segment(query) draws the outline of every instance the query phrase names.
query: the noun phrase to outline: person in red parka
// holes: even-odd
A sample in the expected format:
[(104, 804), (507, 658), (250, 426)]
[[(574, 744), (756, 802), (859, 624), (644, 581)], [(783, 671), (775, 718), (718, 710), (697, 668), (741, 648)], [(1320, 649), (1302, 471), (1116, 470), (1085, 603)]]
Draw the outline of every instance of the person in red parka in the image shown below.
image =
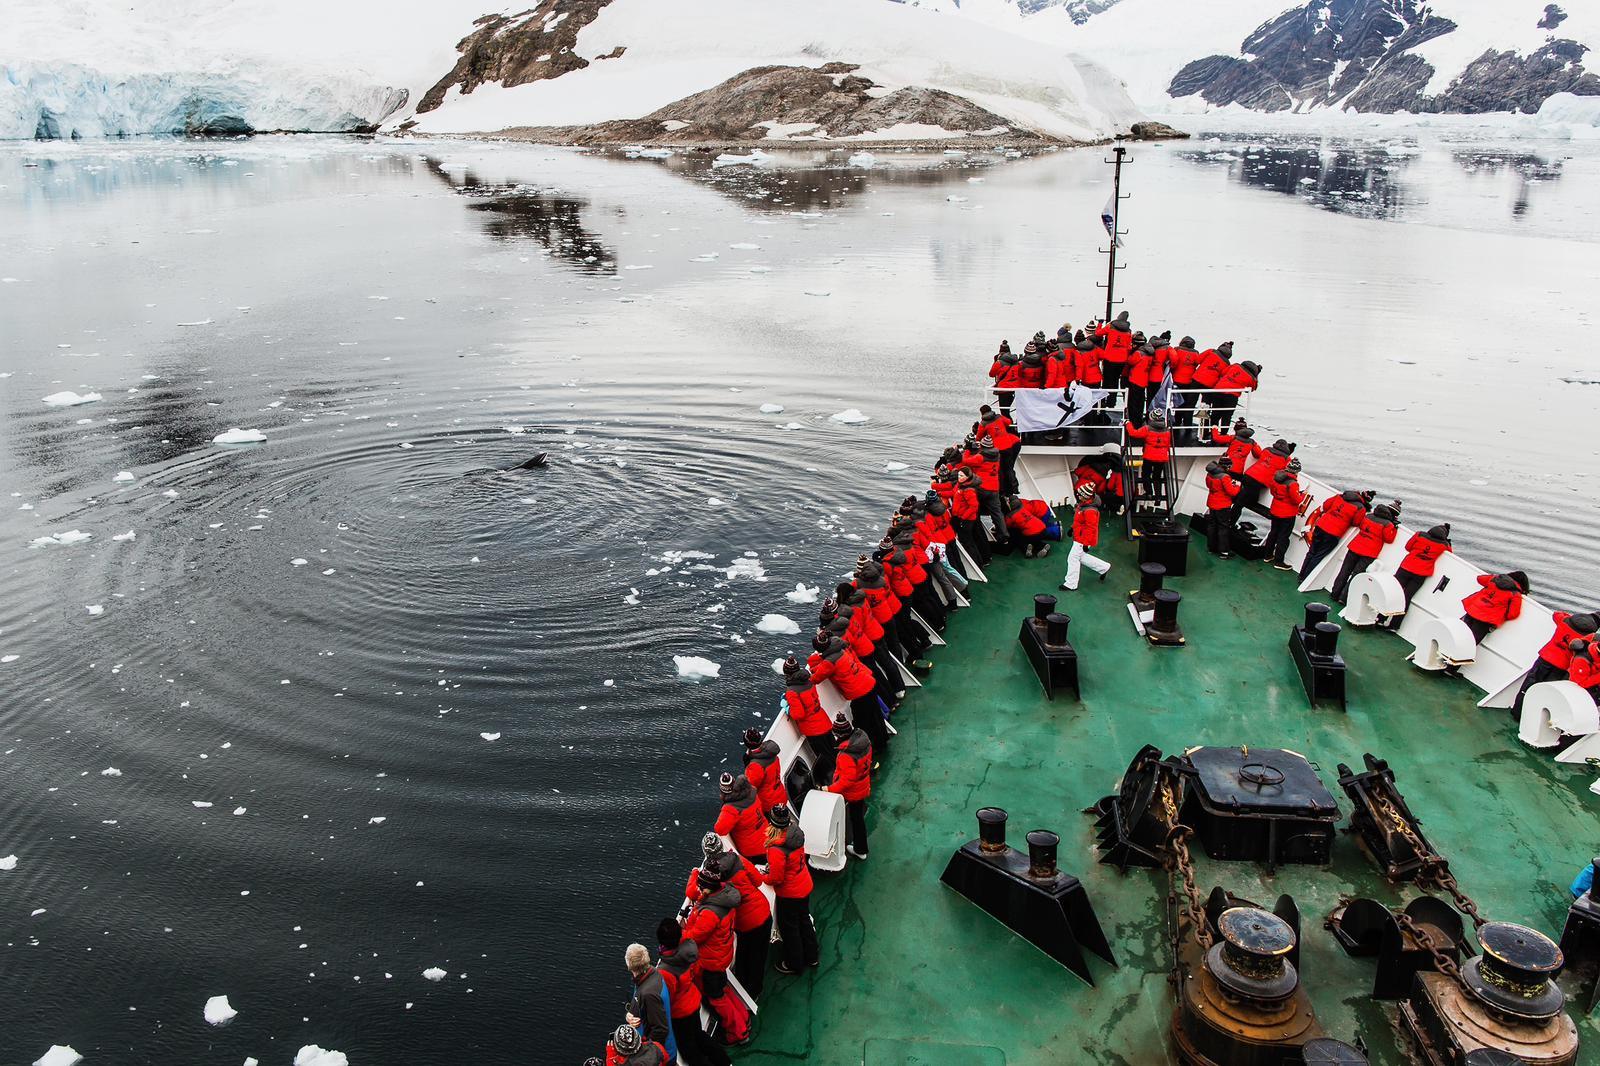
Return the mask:
[(756, 790), (762, 814), (774, 804), (788, 801), (782, 777), (779, 746), (776, 741), (766, 739), (759, 729), (747, 728), (744, 732), (745, 749), (743, 756), (746, 777)]
[[(1218, 388), (1221, 377), (1231, 363), (1233, 342), (1228, 340), (1214, 349), (1207, 349), (1201, 353), (1192, 376), (1194, 385), (1202, 389), (1211, 390)], [(1212, 397), (1212, 406), (1215, 407), (1215, 397)]]
[(812, 757), (813, 776), (818, 779), (826, 779), (819, 771), (825, 760), (830, 776), (833, 752), (829, 739), (831, 721), (823, 708), (809, 671), (793, 656), (788, 656), (782, 667), (785, 684), (783, 700), (786, 713), (797, 730), (807, 741)]
[(724, 849), (721, 839), (715, 832), (706, 833), (702, 841), (703, 864), (691, 872), (684, 893), (689, 906), (698, 898), (701, 869), (715, 870), (723, 883), (731, 885), (738, 891), (740, 898), (734, 917), (734, 927), (736, 948), (733, 965), (734, 974), (752, 999), (759, 999), (763, 988), (772, 924), (772, 912), (766, 897), (760, 892), (761, 875), (757, 866), (748, 859)]
[(1166, 490), (1172, 443), (1172, 436), (1167, 427), (1166, 413), (1158, 409), (1148, 411), (1146, 426), (1135, 426), (1125, 422), (1124, 427), (1127, 436), (1142, 443), (1142, 462), (1138, 476), (1147, 496), (1164, 504), (1168, 503)]
[(1244, 469), (1246, 482), (1239, 498), (1242, 507), (1249, 504), (1270, 503), (1270, 487), (1277, 473), (1286, 468), (1293, 455), (1296, 445), (1280, 438), (1269, 447), (1260, 452), (1255, 462)]
[(979, 521), (979, 506), (976, 477), (971, 470), (963, 468), (959, 473), (951, 472), (955, 478), (950, 498), (951, 520), (958, 539), (969, 556), (981, 567), (991, 562), (991, 553)]
[(1034, 389), (1043, 388), (1045, 372), (1042, 353), (1036, 341), (1029, 341), (1025, 346), (1017, 378), (1019, 388)]
[(1049, 505), (1041, 500), (1024, 500), (1014, 495), (1003, 498), (1003, 506), (1007, 514), (1006, 521), (1014, 541), (1024, 544), (1024, 557), (1043, 557), (1049, 553), (1049, 544), (1045, 539), (1047, 526), (1044, 516), (1049, 513)]
[(1515, 700), (1511, 713), (1514, 720), (1520, 720), (1521, 707), (1528, 688), (1540, 683), (1568, 679), (1574, 661), (1573, 646), (1575, 642), (1581, 646), (1591, 642), (1600, 626), (1600, 614), (1556, 611), (1552, 615), (1555, 626), (1554, 633), (1540, 651), (1539, 655), (1526, 675)]
[(853, 718), (881, 742), (876, 746), (881, 757), (887, 757), (888, 736), (877, 692), (877, 682), (871, 671), (837, 638), (830, 638), (824, 631), (818, 631), (813, 640), (814, 652), (807, 663), (814, 681), (831, 680), (851, 705)]
[(1257, 390), (1262, 367), (1254, 362), (1246, 360), (1238, 363), (1232, 363), (1223, 370), (1218, 381), (1218, 388), (1223, 391), (1218, 394), (1216, 406), (1219, 421), (1225, 422), (1232, 418), (1240, 396), (1244, 392)]
[(1015, 466), (1023, 440), (1013, 430), (1013, 423), (1009, 417), (992, 409), (986, 404), (980, 407), (980, 420), (976, 434), (978, 440), (991, 443), (1000, 455), (1000, 486), (1004, 492), (1016, 493), (1018, 485)]
[(1099, 324), (1094, 331), (1095, 336), (1103, 340), (1104, 346), (1102, 358), (1104, 363), (1103, 376), (1105, 387), (1113, 389), (1121, 388), (1125, 368), (1133, 349), (1133, 337), (1127, 312), (1121, 312), (1112, 322)]
[(864, 860), (868, 857), (868, 839), (865, 818), (866, 801), (870, 795), (873, 764), (873, 750), (868, 735), (840, 714), (834, 721), (832, 732), (838, 748), (835, 775), (826, 790), (842, 797), (846, 804), (847, 826), (847, 852), (857, 858)]
[(1499, 626), (1520, 617), (1523, 597), (1529, 592), (1529, 583), (1526, 575), (1518, 570), (1504, 574), (1479, 576), (1478, 581), (1481, 588), (1463, 601), (1464, 612), (1462, 619), (1474, 636), (1475, 641), (1480, 643)]
[(1407, 608), (1424, 583), (1434, 574), (1439, 559), (1452, 550), (1450, 535), (1451, 527), (1447, 522), (1430, 528), (1426, 533), (1414, 533), (1405, 544), (1406, 555), (1399, 564), (1395, 577), (1401, 587)]
[(1018, 374), (1020, 370), (1020, 358), (1011, 352), (1008, 341), (1002, 340), (997, 353), (992, 361), (989, 373), (997, 393), (997, 405), (1004, 410), (1010, 410), (1014, 399), (1014, 390), (1018, 385)]
[(719, 871), (702, 867), (698, 880), (698, 896), (683, 923), (683, 939), (693, 941), (699, 946), (702, 990), (705, 1005), (716, 1014), (727, 1032), (745, 1032), (744, 1041), (748, 1040), (748, 1010), (731, 990), (727, 981), (727, 972), (733, 961), (736, 942), (734, 920), (741, 897), (737, 889), (722, 882)]
[(658, 967), (670, 996), (671, 1025), (681, 1061), (696, 1066), (731, 1066), (731, 1060), (721, 1046), (706, 1033), (699, 1017), (703, 994), (700, 987), (699, 948), (693, 940), (682, 940), (682, 929), (676, 920), (667, 917), (658, 925), (657, 936), (660, 947)]
[(1225, 433), (1218, 427), (1213, 427), (1211, 436), (1213, 443), (1224, 445), (1226, 449), (1224, 456), (1228, 463), (1228, 476), (1240, 487), (1241, 492), (1235, 495), (1233, 518), (1235, 525), (1241, 516), (1246, 497), (1244, 490), (1246, 486), (1245, 472), (1262, 454), (1263, 450), (1254, 440), (1254, 430), (1241, 419), (1234, 423), (1231, 432)]
[(1150, 383), (1150, 373), (1153, 355), (1142, 333), (1135, 333), (1134, 345), (1125, 368), (1126, 408), (1127, 420), (1136, 425), (1143, 425)]
[(1263, 549), (1263, 560), (1270, 556), (1272, 564), (1276, 569), (1288, 571), (1294, 570), (1286, 561), (1286, 553), (1290, 545), (1294, 526), (1305, 498), (1298, 481), (1299, 460), (1291, 460), (1285, 469), (1277, 473), (1269, 489), (1271, 500), (1269, 511), (1270, 531)]
[(1231, 558), (1231, 538), (1236, 519), (1234, 503), (1240, 489), (1238, 482), (1229, 476), (1229, 462), (1225, 457), (1208, 464), (1206, 468), (1207, 509), (1208, 513), (1207, 538), (1209, 552), (1224, 559)]
[(1343, 536), (1366, 515), (1371, 494), (1365, 494), (1357, 490), (1347, 490), (1343, 493), (1327, 496), (1308, 517), (1307, 528), (1311, 535), (1307, 552), (1299, 573), (1302, 583), (1314, 568), (1336, 549)]
[(813, 886), (805, 851), (805, 836), (786, 805), (779, 805), (768, 812), (767, 861), (763, 881), (773, 888), (776, 900), (776, 921), (782, 943), (782, 959), (776, 967), (778, 973), (795, 976), (806, 968), (819, 966), (820, 953), (815, 928), (809, 912), (809, 899)]
[(1388, 504), (1379, 504), (1353, 525), (1357, 533), (1348, 546), (1345, 557), (1331, 590), (1331, 597), (1342, 605), (1347, 601), (1348, 586), (1355, 575), (1368, 569), (1388, 544), (1393, 543), (1397, 537), (1400, 502), (1394, 501)]
[(722, 806), (714, 827), (716, 832), (730, 837), (736, 850), (748, 857), (760, 857), (764, 846), (764, 833), (763, 814), (758, 796), (750, 781), (742, 773), (738, 776), (725, 772), (720, 775), (719, 788)]
[(1091, 388), (1100, 388), (1104, 380), (1104, 369), (1114, 367), (1120, 372), (1121, 364), (1103, 363), (1102, 358), (1103, 350), (1087, 337), (1074, 342), (1067, 355), (1074, 360), (1076, 380)]
[(1600, 646), (1593, 640), (1575, 640), (1569, 643), (1569, 653), (1570, 659), (1567, 679), (1583, 688), (1596, 703), (1600, 703)]
[(659, 1042), (644, 1039), (639, 1030), (630, 1025), (620, 1025), (607, 1045), (605, 1066), (664, 1066), (668, 1061), (666, 1050)]
[(1069, 551), (1066, 575), (1059, 587), (1064, 590), (1077, 590), (1082, 566), (1087, 566), (1098, 574), (1103, 582), (1112, 564), (1089, 553), (1089, 549), (1098, 545), (1100, 515), (1097, 495), (1086, 487), (1078, 491), (1078, 501), (1074, 511), (1072, 530), (1072, 546)]
[(1044, 388), (1068, 388), (1076, 376), (1076, 367), (1070, 347), (1064, 349), (1054, 339), (1047, 341), (1042, 351), (1045, 367)]

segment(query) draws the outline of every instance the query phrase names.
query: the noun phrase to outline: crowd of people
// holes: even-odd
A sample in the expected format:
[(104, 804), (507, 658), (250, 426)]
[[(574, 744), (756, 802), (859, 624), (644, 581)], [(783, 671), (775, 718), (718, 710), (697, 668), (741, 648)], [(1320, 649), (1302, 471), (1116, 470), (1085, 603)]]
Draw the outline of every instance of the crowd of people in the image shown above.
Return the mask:
[[(1298, 575), (1304, 580), (1356, 530), (1332, 587), (1332, 598), (1345, 603), (1351, 582), (1397, 540), (1401, 502), (1376, 503), (1371, 490), (1346, 490), (1309, 507), (1293, 442), (1279, 439), (1263, 448), (1245, 419), (1233, 417), (1239, 395), (1256, 387), (1262, 368), (1250, 361), (1234, 362), (1231, 341), (1201, 351), (1188, 336), (1172, 344), (1170, 331), (1151, 337), (1130, 329), (1126, 313), (1083, 332), (1063, 325), (1052, 339), (1039, 331), (1017, 357), (1003, 341), (990, 369), (998, 402), (981, 406), (969, 432), (938, 456), (924, 496), (907, 496), (890, 516), (883, 537), (821, 605), (808, 657), (783, 660), (782, 713), (803, 740), (804, 768), (784, 776), (779, 744), (757, 729), (745, 729), (741, 772), (720, 775), (716, 818), (688, 875), (681, 907), (655, 930), (656, 950), (632, 943), (623, 952), (633, 991), (624, 1019), (606, 1044), (604, 1066), (727, 1066), (727, 1048), (749, 1040), (750, 1012), (729, 975), (752, 1001), (762, 997), (770, 972), (787, 979), (819, 966), (818, 936), (809, 906), (814, 883), (798, 813), (806, 792), (817, 788), (837, 795), (845, 806), (845, 851), (858, 862), (869, 858), (868, 808), (875, 772), (889, 757), (907, 672), (932, 669), (925, 653), (970, 590), (968, 567), (989, 565), (996, 554), (1045, 557), (1054, 541), (1070, 538), (1063, 590), (1077, 589), (1084, 567), (1104, 580), (1112, 565), (1096, 555), (1103, 508), (1120, 514), (1129, 505), (1121, 459), (1110, 453), (1088, 453), (1074, 467), (1071, 524), (1065, 526), (1047, 501), (1022, 497), (1015, 467), (1025, 438), (1009, 417), (1016, 390), (1067, 387), (1076, 382), (1107, 390), (1106, 410), (1140, 446), (1141, 477), (1169, 462), (1177, 432), (1221, 451), (1205, 468), (1208, 551), (1224, 559), (1235, 556), (1240, 518), (1248, 507), (1265, 514), (1270, 531), (1254, 557), (1288, 572), (1287, 552), (1296, 535), (1308, 542)], [(1516, 700), (1537, 682), (1568, 678), (1600, 694), (1600, 614), (1555, 613), (1556, 627)], [(1463, 621), (1478, 641), (1520, 614), (1529, 579), (1516, 571), (1484, 576), (1463, 605)], [(1409, 536), (1395, 574), (1407, 607), (1451, 548), (1449, 523)], [(1202, 420), (1193, 399), (1173, 398), (1174, 389), (1220, 390)], [(816, 687), (826, 680), (850, 706), (849, 713), (829, 714)], [(701, 1022), (702, 1005), (711, 1017), (715, 1036)]]

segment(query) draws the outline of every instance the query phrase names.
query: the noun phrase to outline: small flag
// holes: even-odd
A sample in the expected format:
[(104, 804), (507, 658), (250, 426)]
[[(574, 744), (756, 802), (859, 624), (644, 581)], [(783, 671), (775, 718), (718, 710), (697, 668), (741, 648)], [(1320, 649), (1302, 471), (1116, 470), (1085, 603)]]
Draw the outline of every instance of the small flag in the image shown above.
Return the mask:
[(1102, 210), (1101, 217), (1102, 222), (1108, 234), (1112, 239), (1114, 246), (1119, 248), (1123, 246), (1120, 236), (1116, 233), (1115, 206), (1116, 193), (1113, 191)]
[(1153, 411), (1158, 410), (1167, 413), (1182, 406), (1184, 402), (1184, 396), (1176, 390), (1170, 367), (1164, 373), (1162, 381), (1156, 392), (1149, 401), (1149, 409)]

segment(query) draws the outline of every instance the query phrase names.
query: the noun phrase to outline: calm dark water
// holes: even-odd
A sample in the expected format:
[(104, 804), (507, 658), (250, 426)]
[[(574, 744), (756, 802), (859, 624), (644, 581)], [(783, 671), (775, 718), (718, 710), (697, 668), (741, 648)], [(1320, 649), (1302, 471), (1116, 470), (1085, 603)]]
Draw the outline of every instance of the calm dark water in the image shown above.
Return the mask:
[[(869, 169), (835, 156), (785, 156), (772, 165), (712, 168), (707, 159), (634, 160), (502, 146), (263, 139), (232, 144), (0, 145), (0, 575), (0, 819), (0, 914), (1, 1062), (30, 1062), (53, 1043), (72, 1044), (93, 1063), (288, 1062), (303, 1043), (344, 1050), (354, 1062), (579, 1062), (616, 1021), (625, 983), (620, 950), (673, 908), (741, 726), (770, 719), (779, 690), (769, 664), (797, 643), (753, 628), (766, 612), (810, 620), (783, 592), (834, 580), (975, 406), (993, 344), (1096, 311), (1098, 212), (1109, 185), (1094, 151), (1024, 160), (880, 153)], [(1124, 291), (1136, 322), (1235, 345), (1269, 369), (1256, 414), (1269, 431), (1299, 440), (1311, 471), (1404, 497), (1411, 521), (1454, 520), (1459, 548), (1488, 565), (1523, 566), (1552, 603), (1600, 598), (1592, 547), (1599, 462), (1588, 442), (1597, 390), (1590, 343), (1600, 262), (1599, 152), (1561, 146), (1227, 139), (1136, 150)], [(703, 655), (723, 665), (720, 680), (678, 680), (673, 655)], [(204, 1001), (225, 993), (240, 1015), (223, 1029), (204, 1023)], [(232, 426), (264, 431), (266, 444), (223, 448), (211, 439)], [(551, 453), (548, 470), (498, 474), (537, 450)], [(70, 389), (101, 400), (55, 408), (41, 398)], [(35, 539), (77, 529), (88, 541), (35, 545)], [(829, 418), (850, 407), (872, 418), (856, 427)]]

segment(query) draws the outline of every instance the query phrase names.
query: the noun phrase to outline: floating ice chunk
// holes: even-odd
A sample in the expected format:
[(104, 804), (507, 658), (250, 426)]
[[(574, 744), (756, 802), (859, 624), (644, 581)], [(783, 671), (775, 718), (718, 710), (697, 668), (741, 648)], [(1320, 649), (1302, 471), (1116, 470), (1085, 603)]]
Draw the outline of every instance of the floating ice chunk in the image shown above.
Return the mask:
[(790, 431), (799, 430), (803, 428), (802, 424), (795, 422), (790, 422), (778, 427), (779, 429)]
[(769, 613), (764, 615), (756, 625), (756, 629), (765, 633), (777, 635), (791, 635), (800, 633), (800, 626), (794, 620), (782, 615)]
[(4, 857), (0, 857), (0, 871), (10, 871), (15, 869), (18, 863), (18, 857), (14, 854)]
[(308, 565), (308, 560), (304, 558), (298, 557), (290, 560), (290, 565), (297, 567)]
[(54, 1045), (42, 1056), (33, 1062), (33, 1066), (73, 1066), (82, 1061), (82, 1056), (70, 1046)]
[(247, 1057), (242, 1066), (259, 1066), (259, 1060), (253, 1057)]
[(885, 472), (892, 473), (903, 471), (909, 468), (907, 463), (891, 461), (885, 465)]
[(427, 980), (437, 982), (443, 980), (447, 975), (447, 971), (438, 967), (430, 967), (422, 972), (422, 976)]
[(743, 156), (730, 153), (719, 154), (713, 161), (713, 168), (719, 168), (737, 165), (763, 165), (771, 161), (773, 157), (759, 149), (754, 149), (749, 155)]
[(496, 741), (500, 739), (503, 733), (498, 732), (482, 732), (478, 735), (484, 740), (490, 742)]
[(0, 657), (0, 664), (4, 664), (14, 662), (18, 660), (20, 656), (16, 654), (7, 654)]
[(782, 658), (773, 659), (771, 666), (774, 673), (782, 674), (785, 661), (786, 660)]
[(761, 405), (759, 411), (764, 414), (772, 414), (781, 413), (785, 410), (784, 405), (770, 402)]
[(381, 825), (387, 820), (387, 816), (375, 816), (369, 818), (368, 823), (370, 825)]
[(95, 604), (97, 605), (85, 605), (85, 608), (89, 615), (96, 616), (103, 614), (105, 609), (103, 605)]
[(785, 594), (785, 598), (790, 602), (797, 604), (808, 604), (817, 602), (821, 586), (807, 586), (803, 583), (797, 583), (795, 589)]
[(177, 498), (180, 494), (174, 489), (168, 489), (162, 495), (167, 498)]
[(122, 483), (131, 482), (135, 480), (135, 475), (129, 471), (120, 471), (112, 477), (113, 482)]
[(968, 198), (962, 196), (951, 194), (946, 197), (947, 202), (956, 203), (964, 203), (968, 202)]
[(342, 1052), (324, 1049), (316, 1045), (306, 1045), (298, 1050), (292, 1066), (349, 1066), (349, 1058)]
[(845, 424), (860, 424), (869, 421), (869, 416), (864, 415), (859, 409), (851, 408), (830, 416), (831, 420)]
[(804, 290), (804, 294), (808, 296), (819, 297), (826, 297), (831, 296), (831, 291), (815, 290)]
[(234, 816), (243, 816), (246, 812), (248, 808), (241, 806), (236, 808), (232, 812)]
[(855, 168), (862, 168), (869, 169), (875, 165), (876, 157), (870, 152), (858, 152), (849, 156), (846, 162), (847, 166)]
[(92, 538), (92, 534), (77, 529), (73, 529), (55, 534), (36, 538), (29, 543), (31, 547), (43, 547), (51, 545), (69, 545), (83, 542)]
[(759, 581), (766, 581), (766, 573), (758, 558), (742, 557), (736, 560), (724, 571), (729, 580), (744, 577)]
[(209, 997), (204, 1008), (205, 1021), (214, 1026), (224, 1025), (237, 1015), (237, 1011), (232, 1007), (226, 995)]
[(735, 250), (760, 250), (760, 245), (750, 242), (737, 242), (729, 245), (729, 248)]
[(700, 656), (675, 656), (673, 658), (677, 668), (679, 677), (687, 680), (698, 681), (702, 679), (714, 679), (720, 677), (720, 665)]
[(120, 769), (113, 767), (108, 767), (100, 772), (100, 775), (104, 777), (120, 777), (123, 773)]
[(184, 321), (175, 324), (181, 327), (193, 327), (209, 325), (213, 323), (213, 319), (207, 318), (202, 320)]
[(208, 801), (191, 801), (193, 806), (198, 809), (205, 809), (212, 808), (214, 804)]
[(61, 391), (42, 398), (43, 403), (53, 406), (74, 406), (98, 401), (102, 399), (102, 395), (97, 392), (89, 392), (81, 395), (73, 391)]
[(124, 533), (113, 535), (111, 539), (116, 542), (124, 542), (136, 540), (136, 531), (130, 530)]
[(213, 443), (225, 445), (255, 443), (265, 442), (267, 438), (262, 431), (254, 429), (242, 429), (235, 427), (213, 437)]

